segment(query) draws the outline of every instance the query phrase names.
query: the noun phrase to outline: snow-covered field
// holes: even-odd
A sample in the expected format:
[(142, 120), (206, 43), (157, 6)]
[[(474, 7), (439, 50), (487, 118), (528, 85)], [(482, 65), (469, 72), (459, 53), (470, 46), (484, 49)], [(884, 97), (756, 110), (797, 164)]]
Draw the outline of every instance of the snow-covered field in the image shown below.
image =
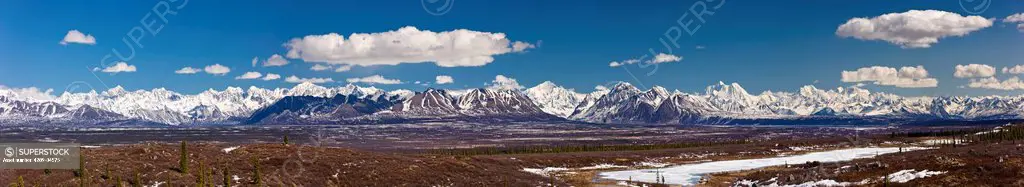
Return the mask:
[[(731, 160), (682, 165), (664, 168), (620, 171), (604, 172), (600, 173), (599, 177), (603, 179), (618, 180), (622, 181), (629, 180), (640, 182), (656, 183), (659, 177), (658, 173), (664, 178), (664, 182), (669, 184), (684, 185), (693, 185), (697, 184), (703, 175), (713, 173), (747, 170), (765, 167), (792, 164), (800, 164), (813, 161), (824, 162), (834, 162), (847, 161), (862, 158), (870, 158), (878, 155), (898, 152), (902, 149), (895, 147), (871, 147), (867, 148), (856, 148), (810, 153), (801, 155), (756, 159)], [(903, 148), (904, 151), (920, 150), (927, 148), (915, 147)]]

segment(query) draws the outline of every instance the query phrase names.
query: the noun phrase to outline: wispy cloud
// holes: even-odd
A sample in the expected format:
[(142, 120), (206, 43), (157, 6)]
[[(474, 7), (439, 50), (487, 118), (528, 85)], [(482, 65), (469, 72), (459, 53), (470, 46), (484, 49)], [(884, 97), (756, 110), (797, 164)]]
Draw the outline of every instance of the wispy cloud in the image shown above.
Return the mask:
[(235, 79), (245, 80), (252, 79), (257, 79), (263, 76), (262, 73), (258, 72), (247, 72), (242, 75), (235, 77)]
[(117, 63), (111, 66), (104, 68), (101, 70), (102, 72), (111, 73), (132, 72), (136, 72), (136, 66), (127, 64), (126, 62), (117, 62)]
[(291, 83), (301, 83), (308, 82), (317, 84), (333, 82), (335, 81), (331, 78), (300, 78), (296, 76), (292, 75), (292, 76), (286, 78), (285, 81)]
[(189, 67), (184, 67), (180, 69), (175, 71), (176, 74), (193, 74), (198, 73), (204, 71), (202, 70), (197, 68)]
[(358, 83), (377, 84), (400, 84), (404, 83), (401, 80), (397, 79), (387, 79), (380, 75), (371, 75), (373, 76), (369, 76), (360, 78), (350, 78), (346, 79), (347, 82), (352, 83)]

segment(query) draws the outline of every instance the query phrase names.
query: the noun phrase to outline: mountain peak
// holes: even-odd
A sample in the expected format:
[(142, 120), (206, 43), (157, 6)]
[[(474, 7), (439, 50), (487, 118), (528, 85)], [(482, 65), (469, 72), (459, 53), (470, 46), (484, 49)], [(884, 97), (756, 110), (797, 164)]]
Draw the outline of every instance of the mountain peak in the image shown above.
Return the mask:
[(648, 92), (653, 92), (658, 94), (659, 95), (664, 96), (668, 96), (669, 95), (669, 91), (665, 88), (660, 86), (655, 86), (651, 88)]
[(551, 89), (549, 88), (561, 87), (556, 84), (550, 81), (545, 81), (532, 88), (530, 89), (539, 88), (544, 88)]
[(289, 90), (289, 94), (294, 96), (299, 95), (311, 96), (324, 97), (331, 97), (335, 95), (331, 89), (317, 85), (313, 83), (309, 82), (305, 82), (298, 84)]
[(630, 83), (626, 82), (618, 82), (611, 90), (610, 92), (632, 91), (639, 91), (639, 89), (634, 86)]
[(315, 84), (311, 82), (303, 82), (299, 84), (298, 84), (293, 87), (293, 89), (300, 89), (311, 88), (315, 88), (319, 87), (322, 88), (324, 87)]
[(104, 92), (105, 95), (112, 95), (110, 96), (117, 95), (121, 95), (128, 92), (120, 85), (114, 86), (116, 87), (111, 88)]
[(720, 81), (717, 85), (708, 86), (706, 89), (706, 93), (709, 95), (725, 95), (746, 96), (751, 95), (743, 88), (737, 83), (726, 84)]

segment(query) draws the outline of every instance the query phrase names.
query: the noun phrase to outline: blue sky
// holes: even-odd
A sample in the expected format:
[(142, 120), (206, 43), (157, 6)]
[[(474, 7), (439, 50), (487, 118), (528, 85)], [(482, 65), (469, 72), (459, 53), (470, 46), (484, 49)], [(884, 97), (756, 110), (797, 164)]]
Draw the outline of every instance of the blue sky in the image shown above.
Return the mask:
[[(454, 1), (450, 10), (442, 15), (431, 15), (420, 1), (190, 1), (164, 22), (148, 17), (162, 28), (156, 35), (146, 33), (129, 64), (138, 68), (135, 72), (107, 73), (92, 70), (114, 64), (100, 64), (100, 59), (113, 49), (128, 50), (121, 39), (161, 2), (176, 6), (185, 1), (67, 1), (62, 3), (14, 0), (0, 7), (0, 86), (54, 88), (58, 93), (74, 82), (85, 82), (100, 91), (119, 84), (130, 90), (163, 87), (184, 93), (194, 93), (211, 88), (222, 89), (227, 86), (290, 87), (295, 85), (282, 80), (235, 80), (236, 76), (250, 71), (308, 78), (332, 78), (335, 82), (321, 84), (327, 86), (344, 86), (346, 79), (376, 75), (401, 80), (404, 84), (373, 84), (379, 88), (421, 90), (426, 87), (413, 82), (434, 82), (435, 76), (450, 75), (455, 83), (429, 86), (444, 88), (482, 87), (499, 75), (511, 76), (527, 88), (547, 80), (584, 92), (611, 81), (627, 81), (646, 86), (658, 85), (687, 92), (703, 92), (704, 87), (721, 81), (738, 82), (753, 93), (769, 90), (794, 91), (805, 84), (825, 88), (856, 85), (841, 80), (841, 72), (870, 66), (901, 67), (922, 65), (938, 83), (935, 87), (911, 88), (864, 83), (869, 90), (911, 95), (962, 95), (1021, 94), (1020, 89), (1004, 90), (966, 87), (972, 79), (954, 77), (954, 67), (959, 64), (984, 64), (999, 69), (1024, 63), (1024, 33), (1016, 28), (1017, 23), (1003, 22), (1004, 18), (1024, 11), (1024, 1), (993, 1), (991, 6), (978, 14), (969, 13), (956, 1), (860, 1), (856, 2), (820, 1), (727, 1), (703, 22), (694, 35), (683, 35), (672, 55), (682, 57), (681, 61), (657, 64), (658, 70), (648, 77), (652, 69), (634, 65), (610, 67), (608, 62), (639, 58), (651, 49), (668, 54), (659, 40), (696, 1), (552, 1), (530, 0), (498, 1)], [(511, 52), (493, 55), (493, 62), (473, 67), (441, 67), (434, 63), (403, 63), (396, 65), (357, 66), (347, 72), (313, 71), (309, 68), (317, 63), (291, 58), (288, 65), (267, 67), (250, 65), (253, 57), (265, 59), (274, 54), (284, 55), (290, 50), (283, 45), (294, 38), (335, 33), (348, 37), (351, 33), (378, 33), (396, 30), (406, 26), (438, 32), (460, 29), (503, 34), (511, 41), (527, 42), (536, 46), (521, 52)], [(856, 17), (870, 18), (890, 13), (903, 13), (911, 10), (935, 10), (994, 19), (991, 25), (960, 36), (943, 37), (926, 48), (906, 48), (881, 40), (866, 40), (837, 36), (837, 27)], [(219, 63), (232, 69), (227, 75), (193, 74), (174, 74), (175, 70), (185, 67), (201, 67)], [(95, 44), (59, 43), (71, 29), (95, 37)], [(998, 72), (993, 77), (1001, 81), (1018, 75)], [(707, 1), (712, 7), (720, 1)]]

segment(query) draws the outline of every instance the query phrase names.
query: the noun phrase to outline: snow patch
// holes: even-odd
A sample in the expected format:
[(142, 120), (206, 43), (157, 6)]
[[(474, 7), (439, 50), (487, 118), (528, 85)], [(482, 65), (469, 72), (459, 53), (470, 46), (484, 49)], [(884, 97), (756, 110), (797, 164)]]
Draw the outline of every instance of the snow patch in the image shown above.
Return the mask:
[(540, 175), (545, 176), (549, 176), (554, 173), (562, 171), (566, 171), (570, 170), (568, 168), (556, 167), (548, 167), (546, 168), (540, 168), (542, 169), (536, 168), (524, 168), (523, 171)]
[(610, 164), (597, 164), (599, 165), (584, 167), (578, 169), (581, 170), (591, 170), (602, 169), (619, 168), (623, 168), (627, 166), (621, 166)]
[[(599, 174), (600, 178), (615, 180), (629, 180), (653, 183), (657, 182), (659, 176), (655, 170), (661, 171), (661, 176), (677, 176), (667, 178), (666, 183), (680, 185), (696, 185), (705, 174), (712, 173), (737, 171), (789, 164), (797, 164), (816, 161), (819, 162), (835, 162), (846, 161), (863, 158), (870, 158), (878, 155), (899, 152), (901, 148), (893, 147), (880, 148), (878, 147), (871, 147), (867, 148), (856, 148), (819, 152), (811, 153), (800, 155), (781, 157), (721, 161), (682, 165), (664, 168), (603, 172)], [(914, 150), (920, 150), (925, 148), (909, 147), (911, 148), (902, 148), (907, 151)]]
[(240, 146), (232, 146), (234, 147), (230, 147), (222, 149), (223, 152), (228, 153), (229, 153), (234, 150), (240, 148)]
[(923, 170), (919, 172), (913, 169), (908, 170), (902, 170), (888, 175), (889, 181), (899, 183), (905, 183), (915, 179), (924, 178), (928, 177), (943, 174), (947, 172), (943, 171), (933, 171)]

